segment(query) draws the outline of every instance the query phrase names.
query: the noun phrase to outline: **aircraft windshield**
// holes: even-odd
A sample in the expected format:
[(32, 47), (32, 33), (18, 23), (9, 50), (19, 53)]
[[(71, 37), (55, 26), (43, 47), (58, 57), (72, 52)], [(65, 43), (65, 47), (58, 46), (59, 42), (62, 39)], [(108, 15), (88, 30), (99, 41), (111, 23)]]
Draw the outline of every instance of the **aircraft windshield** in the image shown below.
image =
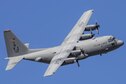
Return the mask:
[(108, 40), (108, 42), (113, 42), (111, 41), (115, 40), (115, 37), (110, 37)]

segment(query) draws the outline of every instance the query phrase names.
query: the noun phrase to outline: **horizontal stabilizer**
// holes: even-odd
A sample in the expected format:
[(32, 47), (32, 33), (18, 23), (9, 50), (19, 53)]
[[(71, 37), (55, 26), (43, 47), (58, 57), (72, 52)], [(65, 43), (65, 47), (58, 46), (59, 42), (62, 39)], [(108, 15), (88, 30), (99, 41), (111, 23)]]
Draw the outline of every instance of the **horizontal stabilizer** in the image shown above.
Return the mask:
[(6, 70), (10, 70), (14, 68), (18, 62), (19, 63), (23, 58), (23, 57), (18, 56), (20, 57), (12, 57), (8, 58), (9, 60), (8, 64), (7, 65)]

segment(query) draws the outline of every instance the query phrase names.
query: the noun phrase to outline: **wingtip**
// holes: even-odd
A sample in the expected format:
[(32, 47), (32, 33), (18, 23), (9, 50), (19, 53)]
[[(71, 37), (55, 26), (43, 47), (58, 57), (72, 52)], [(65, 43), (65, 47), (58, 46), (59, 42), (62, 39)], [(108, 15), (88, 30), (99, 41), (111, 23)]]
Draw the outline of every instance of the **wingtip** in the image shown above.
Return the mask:
[(44, 75), (44, 77), (49, 77), (53, 75), (51, 75)]
[(48, 77), (53, 75), (54, 73), (47, 72), (49, 73), (45, 72), (44, 77)]
[(94, 9), (90, 9), (89, 11), (94, 12)]
[(6, 71), (8, 71), (12, 69), (12, 67), (11, 69), (8, 65), (5, 70)]
[[(92, 9), (88, 10), (87, 9), (86, 13), (93, 13), (95, 11)], [(85, 13), (85, 12), (84, 11), (84, 13)]]
[(54, 75), (52, 74), (46, 74), (45, 72), (44, 77), (48, 77)]
[(8, 29), (3, 32), (10, 32), (12, 30)]

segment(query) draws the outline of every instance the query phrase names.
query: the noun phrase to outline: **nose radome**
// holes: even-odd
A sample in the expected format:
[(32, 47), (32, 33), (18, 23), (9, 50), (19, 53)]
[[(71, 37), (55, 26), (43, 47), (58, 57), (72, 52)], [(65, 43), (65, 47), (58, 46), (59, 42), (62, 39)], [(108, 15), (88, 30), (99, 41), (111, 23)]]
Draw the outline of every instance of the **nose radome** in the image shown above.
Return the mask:
[(125, 43), (121, 40), (118, 40), (117, 44), (120, 46), (121, 46)]

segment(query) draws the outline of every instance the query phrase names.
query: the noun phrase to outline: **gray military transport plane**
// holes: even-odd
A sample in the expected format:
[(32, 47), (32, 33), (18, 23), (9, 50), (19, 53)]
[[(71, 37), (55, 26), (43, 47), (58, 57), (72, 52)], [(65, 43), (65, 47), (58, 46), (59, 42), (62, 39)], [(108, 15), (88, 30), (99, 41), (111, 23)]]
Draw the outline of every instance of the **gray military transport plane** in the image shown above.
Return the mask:
[[(11, 30), (8, 30), (4, 31), (4, 35), (7, 49), (8, 56), (7, 60), (8, 58), (9, 61), (7, 65), (6, 70), (10, 70), (15, 67), (15, 65), (21, 61), (22, 59), (45, 63), (49, 64), (49, 66), (44, 75), (45, 76), (50, 76), (54, 74), (60, 66), (66, 65), (68, 64), (77, 63), (78, 66), (80, 66), (78, 61), (95, 55), (101, 55), (116, 49), (123, 45), (125, 43), (122, 41), (117, 39), (113, 36), (109, 35), (111, 36), (94, 37), (94, 35), (92, 32), (93, 30), (97, 30), (98, 32), (99, 26), (97, 23), (93, 25), (87, 25), (90, 18), (93, 12), (93, 10), (89, 10), (85, 12), (84, 13), (73, 28), (72, 30), (65, 39), (62, 43), (61, 45), (55, 47), (43, 49), (30, 49), (28, 48), (28, 44), (24, 44), (13, 34)], [(92, 33), (88, 34), (84, 34), (84, 31), (89, 31)]]

